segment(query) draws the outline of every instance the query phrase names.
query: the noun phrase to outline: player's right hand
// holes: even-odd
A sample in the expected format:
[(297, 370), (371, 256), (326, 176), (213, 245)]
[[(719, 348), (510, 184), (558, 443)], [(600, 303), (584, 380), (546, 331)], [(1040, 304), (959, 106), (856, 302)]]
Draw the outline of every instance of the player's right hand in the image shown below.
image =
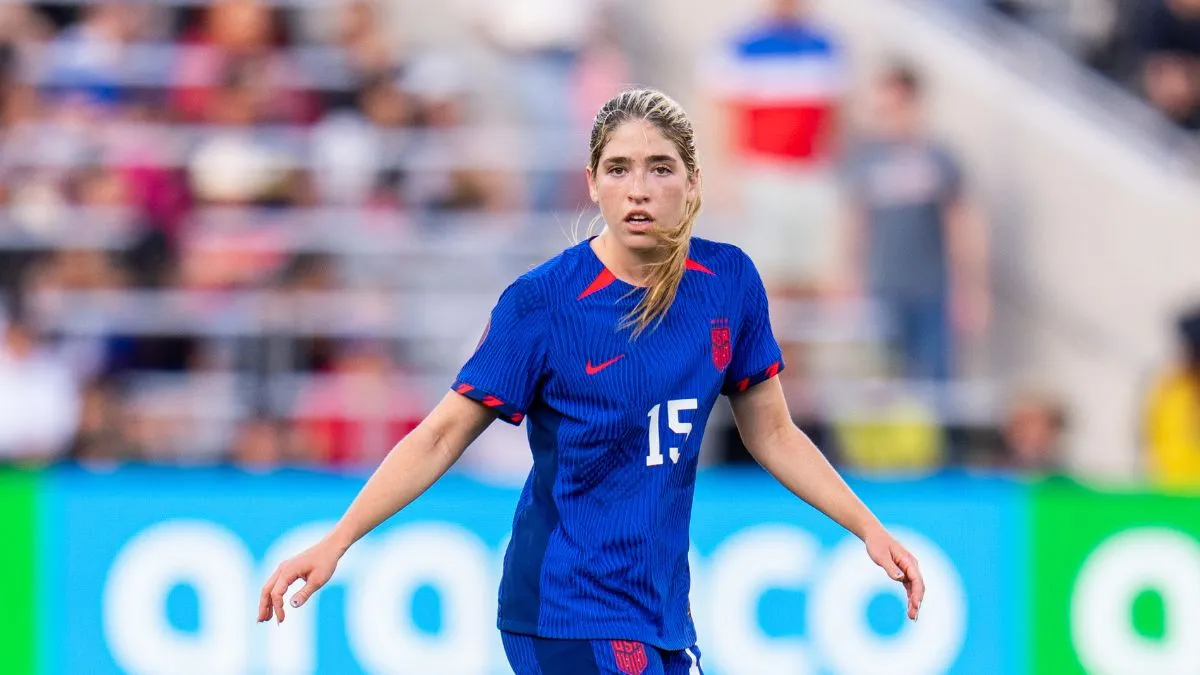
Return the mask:
[(307, 583), (293, 595), (290, 602), (292, 607), (299, 608), (314, 593), (326, 584), (332, 576), (342, 553), (338, 547), (327, 541), (323, 540), (301, 553), (281, 563), (263, 586), (260, 595), (258, 622), (268, 621), (274, 616), (279, 624), (285, 619), (284, 604), (284, 595), (290, 585), (299, 579), (303, 579)]

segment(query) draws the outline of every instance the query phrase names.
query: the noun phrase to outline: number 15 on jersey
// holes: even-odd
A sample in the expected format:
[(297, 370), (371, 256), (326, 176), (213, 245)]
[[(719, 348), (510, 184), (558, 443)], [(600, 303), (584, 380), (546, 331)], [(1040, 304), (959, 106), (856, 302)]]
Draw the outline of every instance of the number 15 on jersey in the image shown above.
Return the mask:
[[(686, 439), (692, 429), (692, 422), (679, 419), (681, 411), (697, 409), (698, 404), (697, 398), (671, 400), (667, 402), (667, 426), (674, 435), (682, 435)], [(649, 412), (649, 454), (646, 459), (646, 466), (658, 466), (664, 464), (664, 457), (661, 451), (660, 424), (660, 414), (661, 404), (656, 404)], [(680, 447), (671, 446), (668, 451), (673, 464), (678, 462), (680, 455)]]

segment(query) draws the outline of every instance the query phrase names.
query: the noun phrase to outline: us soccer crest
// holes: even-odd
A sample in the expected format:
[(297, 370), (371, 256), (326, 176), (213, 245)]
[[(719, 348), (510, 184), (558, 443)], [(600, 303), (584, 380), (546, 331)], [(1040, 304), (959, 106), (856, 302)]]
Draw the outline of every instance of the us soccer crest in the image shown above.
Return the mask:
[(624, 641), (615, 640), (611, 643), (617, 668), (627, 675), (642, 675), (648, 664), (647, 656), (644, 645), (640, 642)]
[(712, 360), (715, 367), (718, 371), (723, 371), (730, 364), (732, 357), (732, 351), (730, 327), (727, 319), (717, 319), (712, 322), (711, 333), (711, 340)]

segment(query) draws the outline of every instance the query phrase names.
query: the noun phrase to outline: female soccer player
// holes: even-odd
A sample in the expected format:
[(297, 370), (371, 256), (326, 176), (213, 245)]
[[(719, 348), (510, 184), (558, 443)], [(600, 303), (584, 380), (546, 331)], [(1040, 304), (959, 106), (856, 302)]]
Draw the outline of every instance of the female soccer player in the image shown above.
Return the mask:
[(298, 608), (330, 579), (340, 558), (353, 543), (414, 500), (443, 474), (496, 417), (517, 425), (525, 418), (535, 463), (519, 500), (500, 587), (498, 624), (508, 659), (517, 675), (581, 675), (601, 673), (699, 674), (699, 653), (689, 609), (689, 525), (701, 436), (718, 395), (728, 394), (743, 442), (766, 469), (792, 492), (865, 541), (867, 555), (907, 588), (909, 617), (915, 621), (925, 589), (915, 558), (887, 532), (792, 421), (777, 375), (784, 365), (770, 325), (765, 291), (753, 263), (738, 248), (691, 236), (701, 203), (700, 176), (692, 125), (677, 102), (654, 90), (629, 90), (615, 97), (600, 109), (592, 129), (587, 181), (605, 225), (600, 234), (572, 247), (520, 277), (501, 294), (481, 342), (449, 392), (424, 421), (393, 449), (325, 539), (281, 565), (262, 588), (258, 619), (284, 621), (284, 592), (299, 578), (307, 582), (289, 601)]

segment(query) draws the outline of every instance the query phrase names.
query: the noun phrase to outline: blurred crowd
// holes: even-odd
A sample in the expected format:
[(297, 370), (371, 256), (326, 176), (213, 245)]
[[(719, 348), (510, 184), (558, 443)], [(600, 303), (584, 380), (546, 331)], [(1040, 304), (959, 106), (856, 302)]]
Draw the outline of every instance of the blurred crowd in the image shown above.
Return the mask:
[[(358, 469), (374, 464), (440, 397), (462, 352), (446, 342), (472, 342), (478, 332), (429, 333), (423, 313), (460, 318), (477, 310), (444, 293), (481, 289), (489, 300), (463, 322), (479, 330), (497, 289), (547, 246), (486, 277), (492, 246), (537, 240), (559, 248), (562, 223), (576, 221), (587, 202), (581, 173), (591, 112), (618, 88), (635, 82), (661, 86), (652, 47), (622, 15), (632, 5), (616, 0), (531, 0), (473, 5), (464, 18), (481, 53), (411, 47), (383, 2), (347, 0), (312, 8), (253, 0), (219, 0), (203, 6), (109, 2), (0, 5), (0, 277), (5, 293), (0, 351), (0, 457), (22, 462), (235, 464), (263, 469), (283, 464)], [(863, 471), (927, 471), (951, 464), (1057, 474), (1070, 416), (1049, 382), (979, 390), (965, 356), (986, 343), (991, 321), (988, 224), (973, 192), (970, 168), (924, 124), (922, 73), (900, 61), (855, 82), (836, 36), (821, 26), (803, 0), (767, 0), (696, 62), (692, 114), (718, 121), (701, 140), (706, 162), (728, 168), (732, 218), (711, 210), (704, 235), (732, 241), (749, 251), (764, 275), (788, 365), (784, 379), (797, 420), (838, 464)], [(717, 420), (715, 462), (748, 461), (728, 420)], [(432, 252), (477, 242), (465, 270)]]
[[(482, 3), (469, 17), (510, 81), (489, 89), (465, 57), (447, 50), (407, 48), (385, 3), (352, 0), (310, 7), (248, 0), (218, 0), (212, 3), (4, 3), (0, 8), (0, 264), (5, 295), (0, 363), (0, 455), (39, 460), (210, 462), (228, 460), (267, 466), (280, 462), (342, 466), (371, 464), (417, 422), (428, 407), (427, 392), (406, 377), (417, 347), (384, 316), (403, 275), (385, 253), (420, 248), (423, 238), (468, 218), (472, 236), (512, 225), (502, 215), (575, 207), (584, 190), (561, 171), (578, 156), (560, 151), (562, 135), (578, 136), (587, 121), (578, 115), (628, 76), (621, 53), (611, 47), (601, 12), (585, 13), (587, 2), (541, 3), (523, 23)], [(510, 129), (536, 129), (529, 143)]]

